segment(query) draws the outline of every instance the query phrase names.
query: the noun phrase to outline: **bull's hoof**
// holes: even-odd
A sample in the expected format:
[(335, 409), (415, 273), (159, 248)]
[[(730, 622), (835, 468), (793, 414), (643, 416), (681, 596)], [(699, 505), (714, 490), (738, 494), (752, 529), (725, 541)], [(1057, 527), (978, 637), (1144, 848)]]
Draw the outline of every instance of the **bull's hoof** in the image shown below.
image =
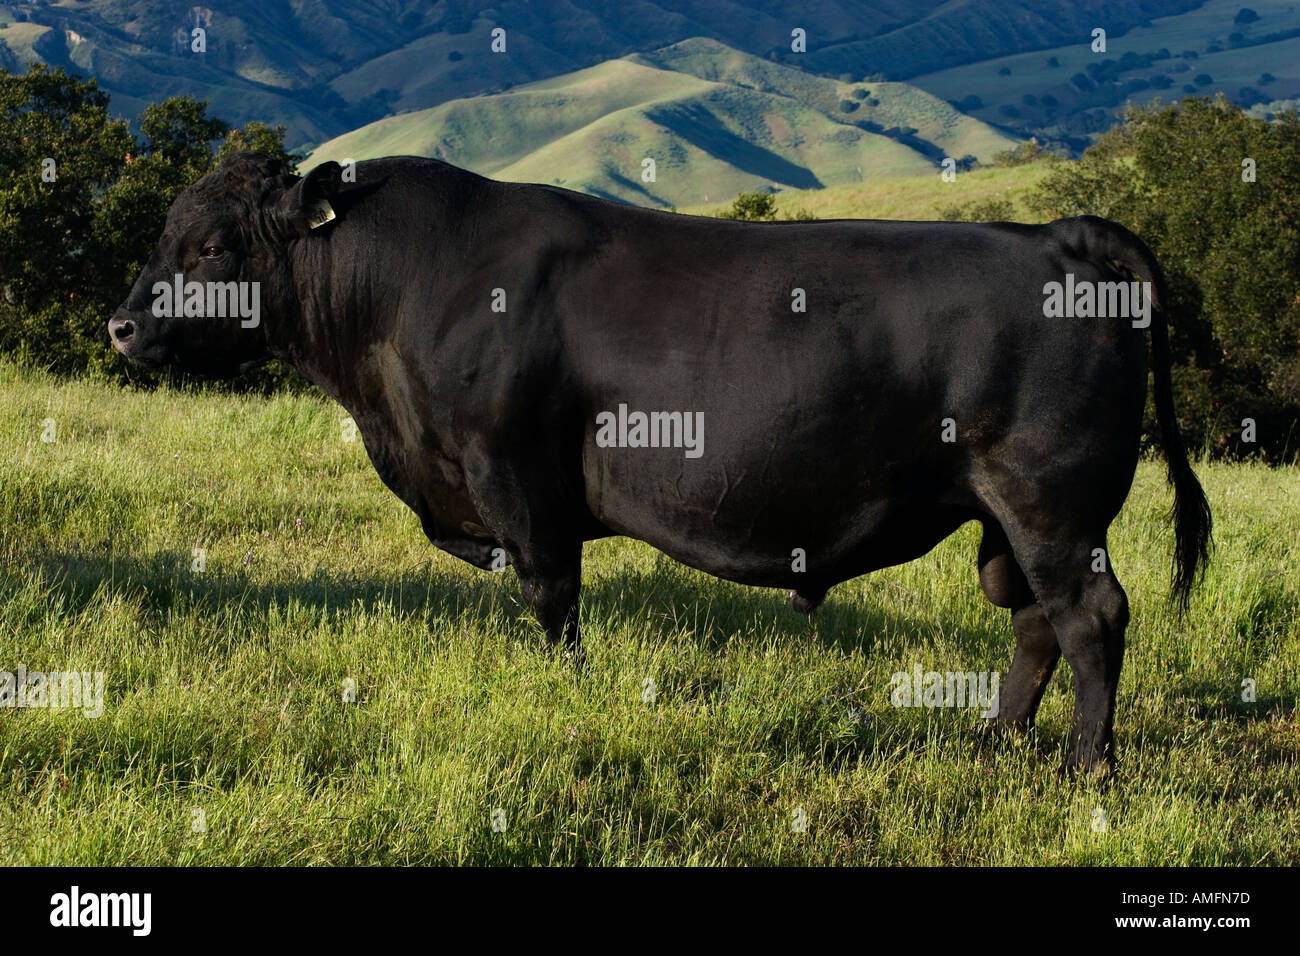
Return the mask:
[(1020, 721), (993, 718), (987, 720), (971, 734), (973, 748), (976, 754), (990, 756), (998, 752), (1005, 753), (1019, 749), (1027, 749), (1044, 762), (1050, 763), (1057, 750), (1039, 737), (1032, 723)]
[(1108, 785), (1114, 778), (1118, 763), (1110, 752), (1103, 758), (1082, 759), (1071, 755), (1058, 768), (1058, 775), (1068, 780), (1092, 784)]
[(1030, 725), (1022, 722), (1014, 722), (992, 718), (986, 720), (972, 734), (976, 751), (984, 752), (992, 751), (1012, 742), (1026, 737), (1030, 731)]

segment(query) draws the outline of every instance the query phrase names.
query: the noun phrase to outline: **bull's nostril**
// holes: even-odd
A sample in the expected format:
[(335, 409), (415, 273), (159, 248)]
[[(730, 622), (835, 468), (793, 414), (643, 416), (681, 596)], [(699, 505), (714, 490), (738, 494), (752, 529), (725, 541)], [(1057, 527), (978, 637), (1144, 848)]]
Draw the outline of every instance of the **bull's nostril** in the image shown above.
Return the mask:
[(111, 331), (114, 339), (118, 342), (123, 343), (127, 342), (133, 335), (134, 331), (134, 324), (129, 320), (121, 320), (115, 323)]

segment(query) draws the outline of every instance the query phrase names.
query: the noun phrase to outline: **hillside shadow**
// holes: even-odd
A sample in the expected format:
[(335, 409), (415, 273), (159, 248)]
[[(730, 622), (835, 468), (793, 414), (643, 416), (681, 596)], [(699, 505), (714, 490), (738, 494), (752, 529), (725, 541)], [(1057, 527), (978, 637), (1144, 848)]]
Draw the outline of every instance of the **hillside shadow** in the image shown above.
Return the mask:
[[(646, 189), (643, 184), (624, 175), (611, 168), (603, 170), (604, 175), (619, 186), (653, 204), (654, 208), (667, 208), (671, 203)], [(629, 204), (629, 200), (612, 192), (587, 184), (585, 188), (590, 194), (624, 204)]]
[(675, 135), (708, 154), (724, 161), (746, 173), (777, 183), (800, 189), (819, 189), (824, 187), (811, 171), (751, 143), (726, 128), (713, 114), (699, 104), (682, 103), (646, 112), (647, 119), (671, 130)]
[(889, 138), (921, 154), (936, 164), (946, 157), (946, 151), (935, 144), (897, 126), (887, 128), (873, 121), (864, 119), (856, 121), (852, 121), (848, 124), (871, 133)]

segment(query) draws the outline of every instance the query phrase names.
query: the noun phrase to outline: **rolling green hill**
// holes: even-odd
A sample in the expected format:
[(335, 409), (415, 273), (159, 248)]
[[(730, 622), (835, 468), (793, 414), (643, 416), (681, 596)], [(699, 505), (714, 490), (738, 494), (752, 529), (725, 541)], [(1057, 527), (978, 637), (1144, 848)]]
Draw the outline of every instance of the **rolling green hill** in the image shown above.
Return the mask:
[[(558, 79), (562, 87), (580, 71), (621, 59), (722, 85), (782, 96), (869, 133), (882, 133), (926, 157), (984, 155), (992, 137), (1030, 138), (1076, 155), (1116, 120), (1126, 102), (1219, 94), (1264, 116), (1300, 99), (1300, 4), (1295, 0), (1139, 0), (1121, 5), (1045, 0), (821, 0), (813, 7), (795, 0), (677, 0), (611, 4), (602, 0), (501, 0), (487, 8), (467, 0), (295, 0), (294, 4), (231, 0), (212, 5), (163, 4), (155, 0), (0, 0), (0, 69), (20, 71), (35, 60), (98, 79), (117, 115), (132, 120), (149, 104), (183, 93), (208, 101), (210, 113), (238, 127), (251, 120), (286, 126), (288, 146), (306, 150), (379, 120)], [(703, 143), (678, 136), (689, 167), (704, 170), (699, 191), (641, 190), (583, 154), (563, 177), (631, 199), (697, 202), (752, 185), (785, 167), (771, 157), (750, 156), (755, 168), (708, 161), (713, 135), (690, 124), (693, 119), (747, 139), (732, 102), (709, 119), (695, 112), (684, 117), (687, 130), (705, 134)], [(545, 162), (608, 146), (607, 135), (638, 149), (657, 142), (656, 126), (678, 127), (642, 114), (608, 119), (566, 147), (544, 137), (508, 159), (507, 167), (545, 149)], [(863, 166), (902, 173), (914, 158), (891, 150)], [(828, 183), (863, 164), (817, 156), (831, 167)], [(812, 169), (789, 143), (773, 152), (782, 162)], [(871, 90), (841, 115), (840, 101), (848, 87)], [(490, 49), (493, 30), (506, 30), (509, 48), (499, 55)], [(1105, 28), (1107, 52), (1091, 52), (1091, 33)], [(191, 32), (200, 28), (207, 41), (202, 53), (191, 48)], [(795, 30), (805, 33), (806, 52), (790, 48)], [(518, 174), (536, 177), (539, 165), (526, 163)], [(957, 106), (957, 115), (916, 90)], [(772, 111), (751, 102), (740, 113)], [(811, 119), (813, 139), (826, 121)]]
[[(846, 83), (803, 73), (703, 39), (692, 39), (646, 55), (634, 55), (496, 94), (455, 100), (433, 108), (383, 119), (323, 144), (309, 158), (304, 169), (325, 160), (361, 159), (394, 154), (426, 155), (503, 180), (545, 182), (646, 205), (681, 206), (728, 200), (741, 191), (819, 188), (933, 171), (942, 156), (989, 158), (1015, 142), (993, 127), (967, 117), (933, 95), (901, 83)], [(643, 159), (655, 159), (655, 181), (642, 180)]]
[[(209, 4), (169, 4), (151, 0), (12, 0), (0, 3), (0, 68), (21, 72), (33, 59), (99, 79), (118, 115), (133, 119), (148, 104), (182, 93), (209, 101), (213, 114), (239, 127), (249, 120), (286, 125), (290, 146), (308, 146), (395, 113), (433, 107), (449, 100), (503, 90), (703, 36), (780, 65), (839, 80), (904, 80), (952, 100), (969, 92), (941, 82), (933, 88), (913, 78), (968, 65), (979, 75), (994, 58), (1084, 47), (1092, 26), (1103, 25), (1116, 46), (1145, 28), (1191, 33), (1202, 50), (1211, 30), (1227, 44), (1237, 0), (1140, 0), (1123, 4), (1083, 4), (1067, 0), (821, 0), (811, 7), (801, 0), (683, 0), (610, 3), (605, 0), (498, 0), (489, 7), (466, 0), (296, 0), (292, 3), (232, 0)], [(1251, 65), (1287, 77), (1286, 49), (1260, 46)], [(1252, 37), (1285, 13), (1289, 4), (1260, 1), (1261, 23), (1245, 27)], [(499, 27), (509, 34), (505, 55), (490, 52), (491, 32)], [(1068, 120), (1088, 107), (1069, 101), (1062, 104), (1060, 119)], [(791, 50), (792, 31), (806, 31), (806, 52)], [(191, 49), (191, 30), (205, 30), (205, 50)], [(1013, 102), (986, 99), (992, 113)], [(890, 125), (920, 125), (905, 116)], [(1276, 98), (1295, 97), (1299, 90), (1282, 90)]]
[(631, 59), (705, 79), (792, 98), (833, 117), (873, 131), (884, 132), (935, 159), (973, 155), (983, 159), (1007, 148), (1007, 135), (957, 110), (941, 99), (913, 85), (888, 81), (849, 83), (807, 73), (734, 50), (710, 40), (695, 38)]

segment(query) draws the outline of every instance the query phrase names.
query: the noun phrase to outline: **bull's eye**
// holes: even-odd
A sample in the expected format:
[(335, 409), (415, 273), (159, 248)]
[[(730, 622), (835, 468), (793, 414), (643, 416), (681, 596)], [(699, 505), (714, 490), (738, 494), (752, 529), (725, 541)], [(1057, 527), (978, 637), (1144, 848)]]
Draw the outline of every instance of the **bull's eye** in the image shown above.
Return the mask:
[(224, 251), (221, 247), (214, 245), (206, 245), (203, 248), (201, 257), (207, 259), (214, 259), (220, 257)]

